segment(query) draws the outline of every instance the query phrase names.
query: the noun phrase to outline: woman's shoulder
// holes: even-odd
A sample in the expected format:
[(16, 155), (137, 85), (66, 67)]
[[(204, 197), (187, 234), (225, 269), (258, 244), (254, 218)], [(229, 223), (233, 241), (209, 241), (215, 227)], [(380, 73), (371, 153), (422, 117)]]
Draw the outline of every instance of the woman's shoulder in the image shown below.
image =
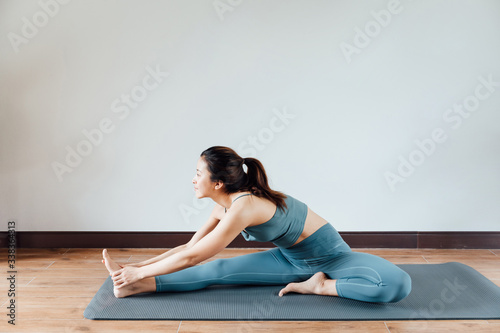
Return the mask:
[(251, 195), (246, 203), (245, 208), (245, 214), (249, 219), (250, 226), (256, 225), (267, 221), (271, 219), (275, 214), (277, 207), (275, 203), (267, 198)]

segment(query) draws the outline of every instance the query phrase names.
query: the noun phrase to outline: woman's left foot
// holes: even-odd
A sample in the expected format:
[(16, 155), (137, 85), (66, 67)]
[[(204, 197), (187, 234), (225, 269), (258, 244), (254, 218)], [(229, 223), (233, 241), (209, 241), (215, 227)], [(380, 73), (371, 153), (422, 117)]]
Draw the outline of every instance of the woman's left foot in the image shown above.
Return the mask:
[(120, 298), (126, 297), (132, 295), (144, 292), (150, 290), (145, 290), (145, 286), (143, 280), (142, 282), (141, 280), (134, 283), (121, 288), (114, 287), (113, 290), (115, 297)]
[(280, 297), (287, 293), (292, 292), (304, 294), (318, 294), (318, 295), (322, 294), (323, 284), (327, 280), (327, 276), (322, 272), (318, 272), (312, 276), (312, 277), (305, 281), (296, 283), (290, 283), (278, 293)]
[(117, 270), (121, 269), (121, 267), (115, 262), (111, 259), (107, 251), (107, 249), (104, 249), (103, 252), (103, 259), (102, 261), (105, 265), (110, 275)]
[[(131, 295), (140, 293), (145, 292), (151, 292), (156, 290), (156, 284), (154, 278), (149, 278), (149, 280), (147, 279), (140, 280), (134, 283), (121, 288), (114, 287), (113, 289), (115, 297), (120, 298), (126, 297)], [(103, 251), (103, 262), (108, 270), (110, 275), (116, 271), (122, 269), (119, 265), (111, 259), (105, 248)]]

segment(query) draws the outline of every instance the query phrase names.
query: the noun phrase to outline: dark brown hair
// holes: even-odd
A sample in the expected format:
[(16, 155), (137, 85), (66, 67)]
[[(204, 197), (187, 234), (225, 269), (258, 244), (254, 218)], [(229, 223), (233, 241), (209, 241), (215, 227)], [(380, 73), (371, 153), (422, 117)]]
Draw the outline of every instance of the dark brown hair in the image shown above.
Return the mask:
[[(207, 164), (208, 169), (211, 181), (220, 181), (224, 183), (225, 192), (229, 194), (241, 191), (248, 191), (255, 195), (269, 200), (276, 204), (278, 208), (284, 210), (287, 206), (285, 201), (286, 195), (281, 192), (272, 190), (269, 186), (266, 173), (263, 165), (258, 159), (250, 157), (243, 158), (236, 153), (233, 149), (223, 146), (213, 146), (201, 152), (201, 156)], [(247, 165), (247, 174), (243, 169), (243, 164)]]

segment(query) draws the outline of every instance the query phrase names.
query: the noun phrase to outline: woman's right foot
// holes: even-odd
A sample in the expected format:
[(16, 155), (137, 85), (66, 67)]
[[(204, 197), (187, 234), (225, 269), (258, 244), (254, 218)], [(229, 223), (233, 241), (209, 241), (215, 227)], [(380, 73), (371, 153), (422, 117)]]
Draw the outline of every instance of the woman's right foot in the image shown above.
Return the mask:
[(314, 294), (323, 295), (324, 284), (328, 279), (326, 275), (322, 272), (316, 272), (312, 277), (305, 281), (296, 283), (290, 283), (278, 293), (280, 297), (290, 292), (305, 294)]

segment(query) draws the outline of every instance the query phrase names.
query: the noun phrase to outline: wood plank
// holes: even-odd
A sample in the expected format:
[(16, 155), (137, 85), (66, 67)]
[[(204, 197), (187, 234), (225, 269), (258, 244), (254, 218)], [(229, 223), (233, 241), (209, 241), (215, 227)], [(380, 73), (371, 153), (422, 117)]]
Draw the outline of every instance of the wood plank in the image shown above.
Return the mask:
[[(59, 255), (55, 256), (51, 256), (55, 261), (60, 260), (70, 260), (74, 259), (85, 260), (98, 260), (102, 259), (102, 252), (98, 252), (91, 254), (77, 254), (73, 253), (68, 255), (68, 254)], [(46, 261), (48, 257), (47, 255), (33, 254), (27, 254), (23, 255), (16, 256), (16, 262), (27, 261)], [(115, 254), (111, 257), (121, 258), (118, 260), (128, 260), (131, 255)]]
[(28, 271), (23, 271), (18, 275), (22, 278), (27, 275), (26, 279), (30, 278), (27, 276), (40, 277), (47, 277), (55, 279), (81, 278), (100, 278), (105, 279), (110, 275), (103, 264), (102, 269), (85, 269), (87, 270), (70, 268), (52, 269), (48, 269), (40, 270), (35, 269)]
[[(60, 261), (56, 261), (49, 267), (47, 267), (47, 270), (58, 270), (77, 269), (83, 272), (87, 270), (106, 270), (105, 265), (100, 260), (82, 260)], [(123, 260), (118, 262), (124, 262)]]
[(68, 278), (62, 279), (58, 278), (56, 279), (48, 277), (35, 277), (25, 288), (41, 288), (50, 287), (56, 289), (62, 287), (69, 286), (76, 289), (87, 286), (92, 285), (102, 285), (105, 279), (101, 278)]
[[(27, 284), (32, 280), (34, 279), (36, 275), (31, 273), (26, 274), (23, 272), (18, 272), (16, 275), (15, 279), (15, 283), (16, 287), (23, 286)], [(7, 274), (4, 274), (0, 275), (0, 292), (6, 291), (10, 284), (9, 280), (7, 280)]]
[[(115, 255), (124, 256), (128, 256), (136, 254), (145, 254), (153, 256), (159, 255), (167, 251), (168, 248), (164, 249), (158, 248), (107, 248), (108, 253), (112, 256)], [(101, 255), (102, 257), (102, 252), (105, 248), (71, 248), (66, 252), (65, 256), (82, 255)]]
[(500, 267), (496, 268), (477, 268), (476, 270), (486, 277), (491, 280), (495, 280), (500, 279)]
[(467, 253), (463, 254), (459, 253), (451, 254), (452, 253), (445, 254), (447, 253), (439, 254), (435, 253), (421, 254), (425, 257), (434, 258), (466, 258), (470, 259), (475, 258), (479, 258), (489, 260), (500, 260), (500, 257), (490, 252), (488, 253), (481, 254)]
[(459, 262), (472, 267), (476, 269), (485, 269), (496, 268), (500, 267), (500, 257), (492, 255), (481, 255), (477, 256), (467, 255), (454, 255), (456, 256), (448, 255), (425, 255), (424, 257), (428, 262), (433, 264), (451, 262)]
[(309, 321), (245, 321), (241, 322), (233, 321), (224, 321), (220, 322), (214, 321), (182, 321), (178, 333), (232, 333), (237, 332), (266, 333), (270, 332), (277, 333), (304, 332), (313, 332), (317, 333), (330, 332), (345, 332), (356, 333), (354, 332), (364, 333), (368, 332), (373, 333), (387, 333), (387, 329), (384, 322), (378, 321), (320, 321), (313, 322)]
[[(84, 262), (96, 262), (101, 263), (102, 259), (103, 259), (102, 255), (93, 255), (91, 256), (80, 256), (82, 257), (74, 256), (64, 256), (55, 260), (57, 262), (71, 262), (75, 263)], [(123, 256), (124, 255), (114, 255), (110, 257), (112, 258), (111, 259), (117, 262), (127, 262), (131, 256), (127, 255)]]
[(16, 320), (16, 326), (14, 328), (3, 321), (0, 324), (0, 332), (43, 333), (62, 333), (85, 332), (113, 333), (130, 332), (128, 333), (145, 332), (161, 332), (176, 333), (180, 323), (179, 321), (109, 321), (81, 319), (30, 319)]
[(486, 249), (401, 249), (379, 248), (375, 248), (359, 249), (353, 248), (352, 250), (357, 252), (361, 252), (370, 253), (376, 255), (380, 255), (388, 253), (396, 255), (430, 255), (428, 254), (437, 255), (462, 255), (466, 256), (471, 255), (475, 256), (480, 255), (494, 255), (490, 250)]
[(419, 255), (393, 255), (385, 254), (383, 255), (378, 255), (378, 256), (391, 262), (394, 264), (428, 264), (428, 263), (424, 258), (423, 256)]
[(16, 265), (17, 267), (20, 263), (31, 262), (46, 262), (51, 260), (53, 261), (60, 260), (61, 260), (65, 257), (62, 255), (53, 256), (43, 255), (30, 254), (27, 254), (23, 255), (16, 255)]
[(82, 297), (93, 298), (101, 286), (90, 285), (87, 286), (81, 286), (77, 289), (73, 288), (75, 287), (68, 286), (56, 288), (46, 287), (41, 288), (27, 287), (20, 287), (16, 294), (17, 298), (21, 298), (25, 302), (30, 302), (31, 297), (75, 297), (73, 298)]
[(45, 259), (41, 261), (17, 261), (16, 259), (15, 270), (20, 271), (25, 271), (29, 274), (28, 272), (33, 269), (46, 269), (50, 266), (55, 262), (55, 260), (51, 260), (47, 258), (43, 258)]
[(30, 296), (27, 300), (19, 299), (17, 300), (16, 304), (18, 304), (18, 311), (16, 315), (16, 320), (23, 321), (29, 319), (29, 320), (38, 319), (83, 319), (83, 312), (93, 297), (32, 297)]
[(438, 321), (430, 320), (420, 320), (418, 321), (390, 321), (386, 323), (390, 333), (396, 333), (431, 332), (435, 333), (456, 332), (471, 332), (498, 333), (493, 325), (484, 320), (464, 321), (456, 321), (442, 320)]

